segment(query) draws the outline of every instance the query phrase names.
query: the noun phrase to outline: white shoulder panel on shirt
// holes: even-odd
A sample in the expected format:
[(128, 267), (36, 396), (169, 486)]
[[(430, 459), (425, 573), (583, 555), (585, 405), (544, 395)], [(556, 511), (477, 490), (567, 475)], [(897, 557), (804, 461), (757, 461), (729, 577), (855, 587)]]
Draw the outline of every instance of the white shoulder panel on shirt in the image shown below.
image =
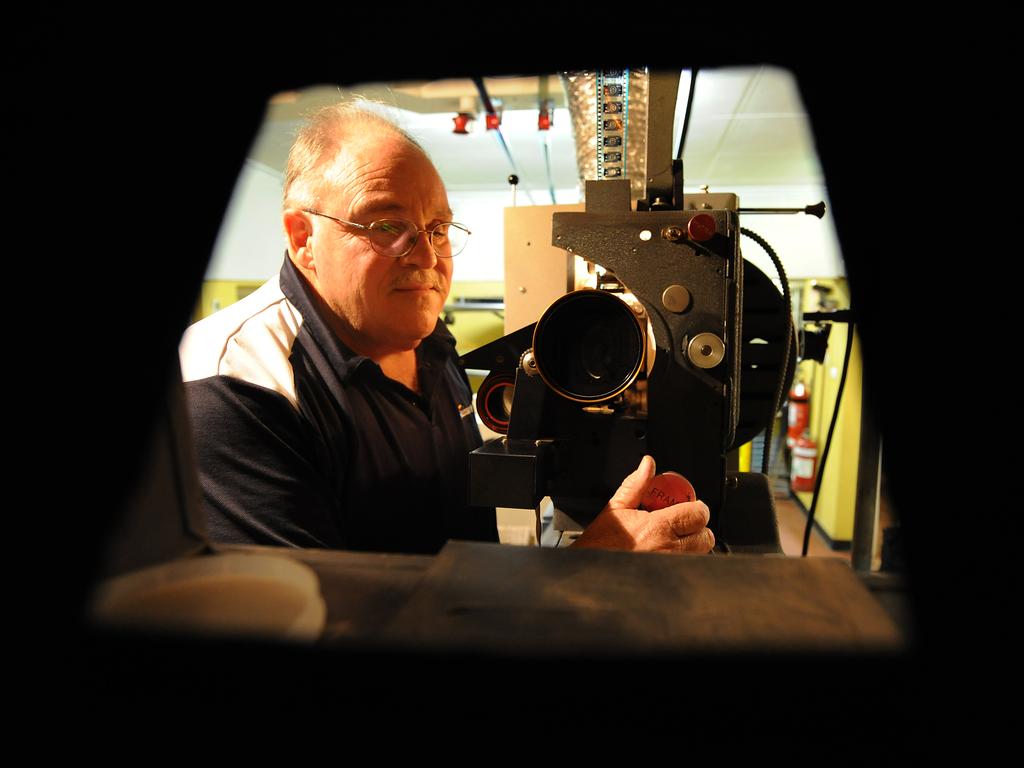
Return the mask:
[(250, 295), (187, 328), (179, 347), (182, 375), (185, 382), (221, 375), (235, 378), (279, 392), (298, 408), (293, 372), (290, 361), (292, 347), (303, 321), (299, 312), (284, 295), (280, 288), (279, 277), (275, 276)]

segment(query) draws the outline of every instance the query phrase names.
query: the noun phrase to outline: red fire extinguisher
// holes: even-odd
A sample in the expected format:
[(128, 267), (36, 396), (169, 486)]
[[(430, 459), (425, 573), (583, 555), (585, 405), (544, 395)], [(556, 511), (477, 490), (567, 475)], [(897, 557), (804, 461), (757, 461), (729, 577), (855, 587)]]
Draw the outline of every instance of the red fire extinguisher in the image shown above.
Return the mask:
[(794, 491), (810, 492), (814, 490), (817, 460), (817, 444), (806, 432), (796, 440), (792, 449), (791, 464), (791, 486)]
[(810, 394), (807, 385), (802, 381), (798, 381), (788, 394), (789, 403), (788, 411), (787, 447), (792, 449), (801, 436), (809, 428), (809, 400)]

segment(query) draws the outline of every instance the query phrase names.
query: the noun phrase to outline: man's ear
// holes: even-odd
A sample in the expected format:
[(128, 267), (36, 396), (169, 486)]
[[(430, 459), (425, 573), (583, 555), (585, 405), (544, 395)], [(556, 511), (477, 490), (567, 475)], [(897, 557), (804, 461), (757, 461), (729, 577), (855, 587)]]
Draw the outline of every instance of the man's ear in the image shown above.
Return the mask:
[(289, 254), (295, 264), (304, 270), (315, 271), (311, 244), (312, 230), (312, 224), (308, 215), (298, 209), (286, 209), (283, 214), (283, 223), (286, 236)]

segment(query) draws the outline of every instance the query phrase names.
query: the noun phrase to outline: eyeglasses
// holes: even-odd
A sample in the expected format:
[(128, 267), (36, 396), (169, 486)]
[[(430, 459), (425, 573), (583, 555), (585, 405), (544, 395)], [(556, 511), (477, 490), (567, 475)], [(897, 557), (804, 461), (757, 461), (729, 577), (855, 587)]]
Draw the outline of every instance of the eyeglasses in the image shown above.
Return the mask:
[(364, 230), (374, 251), (380, 255), (393, 258), (400, 258), (412, 251), (416, 244), (420, 233), (427, 233), (432, 250), (440, 258), (450, 258), (460, 253), (465, 247), (471, 232), (463, 225), (451, 222), (438, 223), (427, 229), (419, 229), (410, 221), (403, 219), (383, 219), (374, 221), (368, 225), (364, 225), (334, 217), (311, 209), (302, 209), (307, 213), (327, 218), (342, 224)]

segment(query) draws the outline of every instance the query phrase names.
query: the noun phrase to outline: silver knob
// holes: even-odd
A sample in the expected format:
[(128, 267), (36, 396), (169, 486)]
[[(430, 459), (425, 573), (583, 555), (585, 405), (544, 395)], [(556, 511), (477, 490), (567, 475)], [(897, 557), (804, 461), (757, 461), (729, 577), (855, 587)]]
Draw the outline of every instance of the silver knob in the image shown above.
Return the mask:
[(721, 363), (725, 354), (725, 344), (716, 334), (704, 332), (696, 335), (689, 343), (687, 349), (687, 354), (691, 363), (699, 368), (708, 369), (715, 367)]

